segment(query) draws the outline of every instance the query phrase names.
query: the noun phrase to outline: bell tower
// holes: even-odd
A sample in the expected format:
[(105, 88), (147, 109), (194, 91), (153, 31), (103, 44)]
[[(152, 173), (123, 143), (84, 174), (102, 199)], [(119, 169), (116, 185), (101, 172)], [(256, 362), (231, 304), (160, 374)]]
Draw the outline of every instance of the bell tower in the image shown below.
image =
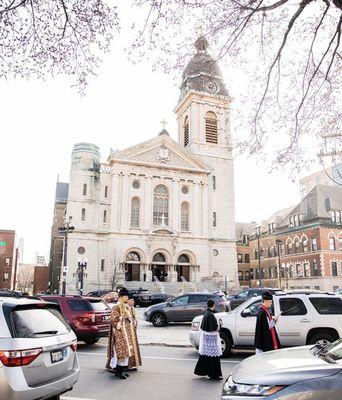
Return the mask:
[(227, 90), (218, 64), (208, 51), (209, 44), (205, 36), (201, 35), (195, 42), (195, 53), (184, 70), (180, 88), (181, 92), (178, 104), (175, 110), (178, 123), (178, 137), (179, 143), (185, 150), (194, 155), (207, 165), (211, 173), (208, 177), (207, 185), (208, 189), (208, 232), (210, 243), (226, 242), (230, 249), (220, 261), (210, 254), (209, 260), (212, 270), (217, 263), (227, 264), (221, 268), (228, 268), (228, 262), (230, 272), (226, 269), (225, 274), (231, 275), (235, 281), (236, 269), (235, 219), (234, 196), (234, 181), (233, 158), (230, 143), (230, 107), (231, 99)]

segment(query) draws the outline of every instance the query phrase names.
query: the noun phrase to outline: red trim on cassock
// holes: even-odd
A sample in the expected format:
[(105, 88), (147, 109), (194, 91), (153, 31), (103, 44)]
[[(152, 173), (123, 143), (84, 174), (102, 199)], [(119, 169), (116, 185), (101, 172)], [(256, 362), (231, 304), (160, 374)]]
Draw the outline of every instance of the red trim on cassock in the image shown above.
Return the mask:
[[(275, 327), (273, 327), (269, 330), (271, 331), (271, 335), (274, 347), (275, 351), (276, 350), (280, 347), (279, 346), (276, 335)], [(268, 309), (268, 308), (263, 305), (261, 305), (261, 307), (266, 313), (269, 320), (272, 320), (272, 316)]]

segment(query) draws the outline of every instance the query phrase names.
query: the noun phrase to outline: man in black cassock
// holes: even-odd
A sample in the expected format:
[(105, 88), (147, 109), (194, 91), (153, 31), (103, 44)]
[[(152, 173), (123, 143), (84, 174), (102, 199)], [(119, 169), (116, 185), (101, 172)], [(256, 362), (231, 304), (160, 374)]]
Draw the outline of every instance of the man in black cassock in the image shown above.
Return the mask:
[(201, 325), (201, 333), (199, 347), (199, 358), (194, 371), (195, 374), (201, 376), (207, 376), (212, 380), (218, 380), (222, 379), (222, 374), (220, 361), (220, 357), (222, 354), (221, 344), (219, 332), (222, 321), (218, 322), (214, 314), (215, 302), (210, 298), (207, 303), (208, 307), (203, 317)]
[(262, 294), (263, 303), (260, 308), (257, 315), (256, 327), (255, 332), (255, 345), (256, 354), (269, 351), (276, 350), (280, 348), (280, 343), (276, 329), (276, 324), (278, 320), (279, 316), (275, 317), (272, 316), (269, 310), (272, 306), (273, 301), (272, 298), (272, 294), (267, 291)]

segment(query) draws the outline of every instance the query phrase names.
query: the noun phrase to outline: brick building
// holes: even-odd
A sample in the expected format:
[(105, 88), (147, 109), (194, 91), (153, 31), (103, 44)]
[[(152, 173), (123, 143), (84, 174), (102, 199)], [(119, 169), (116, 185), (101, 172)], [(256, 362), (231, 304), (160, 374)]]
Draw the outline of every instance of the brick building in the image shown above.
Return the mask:
[(63, 236), (59, 235), (58, 228), (64, 226), (65, 222), (65, 216), (68, 198), (68, 183), (58, 182), (56, 184), (56, 190), (54, 206), (53, 219), (51, 230), (50, 261), (49, 259), (49, 278), (48, 278), (50, 290), (53, 291), (59, 291), (59, 285), (60, 271), (62, 263), (63, 247)]
[(250, 273), (251, 267), (251, 255), (249, 238), (254, 233), (255, 223), (242, 223), (236, 222), (236, 237), (237, 251), (238, 273), (238, 277), (241, 288), (245, 286), (249, 287), (251, 282), (251, 277)]
[(13, 286), (14, 273), (15, 261), (15, 230), (0, 230), (0, 289), (11, 289)]
[[(308, 289), (335, 290), (342, 287), (342, 187), (335, 187), (323, 185), (318, 185), (295, 207), (280, 213), (273, 223), (271, 219), (266, 226), (261, 224), (259, 239), (262, 286), (283, 287), (302, 289)], [(259, 277), (258, 265), (259, 261), (258, 252), (258, 234), (250, 238), (251, 258), (251, 286), (257, 286)], [(280, 241), (279, 245), (280, 255), (278, 259), (278, 246), (276, 240)], [(278, 262), (280, 262), (280, 274), (278, 274)]]

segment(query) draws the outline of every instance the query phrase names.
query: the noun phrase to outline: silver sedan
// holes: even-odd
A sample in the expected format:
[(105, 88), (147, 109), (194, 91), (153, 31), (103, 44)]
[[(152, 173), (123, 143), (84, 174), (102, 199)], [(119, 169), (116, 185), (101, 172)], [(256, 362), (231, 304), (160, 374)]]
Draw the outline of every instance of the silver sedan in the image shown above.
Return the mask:
[(224, 384), (221, 400), (323, 400), (342, 400), (342, 338), (332, 344), (299, 347), (280, 350), (260, 354), (249, 358), (240, 363), (233, 371)]

